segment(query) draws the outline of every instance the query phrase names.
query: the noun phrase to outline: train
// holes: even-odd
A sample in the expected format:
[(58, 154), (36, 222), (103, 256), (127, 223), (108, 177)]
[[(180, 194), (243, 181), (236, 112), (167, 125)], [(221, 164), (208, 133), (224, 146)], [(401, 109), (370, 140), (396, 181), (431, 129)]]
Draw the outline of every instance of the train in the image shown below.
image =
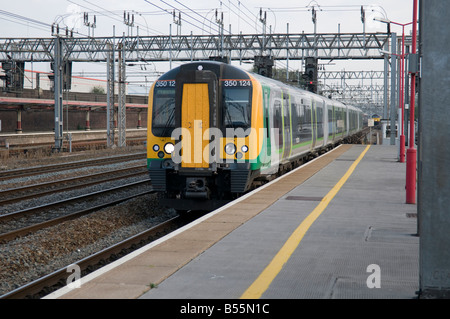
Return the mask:
[(359, 132), (363, 129), (363, 113), (360, 109), (263, 76), (226, 63), (211, 61), (198, 61), (181, 65), (165, 73), (155, 81), (149, 92), (148, 111), (147, 166), (153, 189), (158, 192), (162, 204), (181, 212), (191, 210), (209, 211), (217, 208), (253, 189), (300, 165), (309, 158), (332, 148)]
[(372, 117), (373, 122), (374, 120), (374, 126), (376, 126), (380, 124), (381, 120), (381, 116), (377, 114), (373, 114)]

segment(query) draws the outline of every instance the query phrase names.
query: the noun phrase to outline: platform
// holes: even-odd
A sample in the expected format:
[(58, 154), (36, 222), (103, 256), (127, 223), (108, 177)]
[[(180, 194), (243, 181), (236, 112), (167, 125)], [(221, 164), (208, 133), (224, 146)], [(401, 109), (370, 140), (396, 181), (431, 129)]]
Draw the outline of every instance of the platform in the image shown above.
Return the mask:
[(417, 231), (416, 206), (405, 204), (405, 164), (397, 162), (397, 148), (393, 146), (342, 145), (336, 149), (316, 159), (280, 178), (242, 197), (239, 201), (208, 214), (199, 220), (82, 279), (81, 288), (71, 290), (64, 288), (46, 298), (69, 298), (214, 299), (259, 298), (282, 299), (371, 299), (384, 298), (407, 299), (416, 298), (419, 282), (419, 238), (415, 235)]
[[(28, 132), (26, 133), (17, 134), (13, 133), (0, 133), (0, 139), (5, 145), (6, 143), (10, 146), (16, 146), (29, 145), (36, 144), (36, 145), (48, 143), (54, 143), (55, 139), (55, 132)], [(75, 142), (90, 140), (94, 140), (107, 139), (107, 134), (106, 130), (89, 130), (87, 131), (81, 130), (75, 131), (63, 132), (65, 137), (69, 132), (72, 136), (72, 141)], [(127, 137), (129, 138), (146, 137), (147, 130), (145, 128), (141, 129), (127, 129)]]

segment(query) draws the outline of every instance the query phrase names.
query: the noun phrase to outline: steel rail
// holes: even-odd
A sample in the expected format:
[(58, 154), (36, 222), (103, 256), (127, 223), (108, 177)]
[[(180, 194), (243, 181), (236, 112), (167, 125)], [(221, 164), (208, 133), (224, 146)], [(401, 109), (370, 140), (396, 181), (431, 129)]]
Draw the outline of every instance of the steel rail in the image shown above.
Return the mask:
[[(146, 241), (151, 237), (160, 236), (178, 227), (182, 217), (177, 216), (140, 233), (87, 257), (80, 260), (75, 263), (83, 270), (85, 270), (90, 266), (98, 264), (100, 261), (108, 259), (110, 256), (120, 254), (124, 249), (128, 249), (135, 245), (139, 245), (142, 241)], [(68, 276), (67, 267), (55, 271), (45, 276), (31, 282), (23, 286), (13, 290), (1, 296), (0, 299), (21, 299), (29, 297), (39, 293), (46, 287), (50, 287), (59, 283), (66, 281)]]
[(101, 165), (114, 163), (142, 157), (146, 157), (146, 153), (138, 153), (136, 154), (119, 156), (99, 158), (92, 160), (80, 161), (57, 164), (41, 166), (34, 167), (22, 169), (18, 169), (5, 171), (0, 172), (0, 181), (4, 180), (41, 174), (44, 173), (58, 171), (62, 169), (71, 169), (81, 167), (92, 166), (101, 164)]
[(40, 196), (44, 196), (53, 193), (71, 190), (84, 187), (121, 179), (143, 174), (147, 173), (147, 170), (130, 173), (127, 175), (123, 175), (105, 178), (89, 182), (85, 182), (82, 184), (66, 186), (67, 187), (58, 187), (36, 193), (28, 193), (25, 195), (9, 198), (5, 197), (11, 194), (27, 191), (28, 192), (36, 189), (40, 189), (83, 180), (84, 179), (96, 178), (113, 174), (121, 173), (138, 169), (144, 169), (147, 167), (145, 166), (134, 166), (129, 168), (125, 168), (117, 170), (98, 173), (70, 178), (61, 180), (29, 185), (0, 191), (0, 198), (5, 198), (0, 201), (0, 206), (24, 200)]
[(47, 221), (22, 228), (6, 233), (0, 234), (0, 243), (4, 243), (13, 240), (18, 237), (27, 235), (38, 230), (59, 224), (69, 220), (75, 219), (80, 217), (110, 206), (115, 205), (133, 198), (143, 195), (154, 193), (154, 190), (148, 190), (135, 195), (125, 197), (102, 204), (98, 205), (72, 213), (67, 215), (52, 219)]
[(104, 190), (94, 192), (87, 194), (74, 197), (55, 202), (26, 209), (1, 215), (0, 216), (0, 221), (6, 221), (11, 219), (16, 218), (35, 213), (39, 213), (39, 212), (60, 206), (62, 206), (74, 201), (81, 200), (86, 200), (90, 198), (110, 192), (123, 189), (134, 186), (138, 185), (142, 185), (150, 182), (150, 180), (143, 180), (145, 181), (140, 181), (127, 184), (111, 188)]

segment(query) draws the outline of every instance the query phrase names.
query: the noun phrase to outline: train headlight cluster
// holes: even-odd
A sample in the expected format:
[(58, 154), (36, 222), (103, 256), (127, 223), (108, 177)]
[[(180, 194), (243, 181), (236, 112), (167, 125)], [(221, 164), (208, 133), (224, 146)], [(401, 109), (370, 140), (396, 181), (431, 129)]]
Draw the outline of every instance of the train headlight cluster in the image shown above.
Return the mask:
[(170, 155), (174, 150), (174, 144), (170, 142), (166, 143), (163, 148), (164, 151), (160, 150), (160, 146), (158, 144), (154, 144), (152, 148), (154, 152), (157, 152), (159, 158), (163, 158), (165, 154), (164, 153), (165, 151), (165, 153)]
[(226, 143), (225, 150), (226, 154), (231, 155), (233, 155), (236, 151), (236, 145), (235, 145), (232, 143), (228, 143), (227, 145)]
[(248, 151), (248, 146), (247, 145), (243, 145), (241, 148), (241, 150), (243, 153), (247, 153)]
[(170, 143), (166, 143), (164, 147), (164, 151), (168, 154), (171, 154), (174, 150), (174, 144), (169, 142)]

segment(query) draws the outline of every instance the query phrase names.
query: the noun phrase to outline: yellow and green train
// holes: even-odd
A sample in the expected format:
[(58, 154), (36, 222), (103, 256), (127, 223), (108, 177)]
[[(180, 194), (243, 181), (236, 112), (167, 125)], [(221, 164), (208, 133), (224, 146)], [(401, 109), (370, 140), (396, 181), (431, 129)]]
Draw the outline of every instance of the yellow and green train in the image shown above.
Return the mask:
[(181, 211), (192, 210), (211, 210), (220, 206), (255, 187), (301, 164), (305, 158), (333, 147), (361, 130), (363, 125), (361, 110), (241, 69), (228, 64), (210, 61), (184, 64), (162, 75), (152, 86), (149, 96), (147, 152), (147, 163), (153, 189), (163, 194), (162, 200), (165, 205)]

